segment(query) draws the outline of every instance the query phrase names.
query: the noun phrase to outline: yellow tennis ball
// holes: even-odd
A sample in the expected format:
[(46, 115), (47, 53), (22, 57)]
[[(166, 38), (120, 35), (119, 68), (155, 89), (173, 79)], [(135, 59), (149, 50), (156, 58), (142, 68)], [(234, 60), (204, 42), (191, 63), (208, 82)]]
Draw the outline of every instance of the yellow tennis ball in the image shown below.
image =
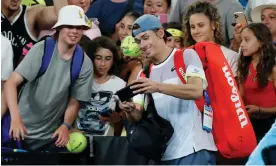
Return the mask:
[(72, 133), (71, 133), (69, 137), (69, 141), (67, 145), (66, 146), (68, 151), (74, 153), (79, 153), (85, 150), (85, 149), (87, 145), (87, 139), (82, 133), (78, 132), (74, 132)]
[(22, 0), (21, 3), (22, 5), (31, 6), (38, 4), (40, 4), (46, 6), (46, 4), (44, 0)]
[(125, 57), (126, 56), (133, 57), (137, 57), (141, 55), (140, 46), (137, 44), (132, 36), (129, 36), (125, 37), (121, 43), (121, 49)]

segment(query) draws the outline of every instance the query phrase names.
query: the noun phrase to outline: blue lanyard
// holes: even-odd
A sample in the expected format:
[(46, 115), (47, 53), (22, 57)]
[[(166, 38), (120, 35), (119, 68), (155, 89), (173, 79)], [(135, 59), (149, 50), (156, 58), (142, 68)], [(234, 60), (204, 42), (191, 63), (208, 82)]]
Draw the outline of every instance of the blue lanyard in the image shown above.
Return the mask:
[(203, 92), (204, 100), (206, 105), (211, 105), (211, 103), (207, 90), (204, 90)]

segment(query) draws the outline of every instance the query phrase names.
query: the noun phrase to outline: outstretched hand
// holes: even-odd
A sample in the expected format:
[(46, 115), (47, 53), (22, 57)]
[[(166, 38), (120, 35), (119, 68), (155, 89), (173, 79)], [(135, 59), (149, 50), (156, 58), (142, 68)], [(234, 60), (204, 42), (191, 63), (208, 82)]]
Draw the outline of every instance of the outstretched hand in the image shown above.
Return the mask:
[(55, 143), (56, 146), (58, 147), (62, 147), (66, 146), (69, 140), (69, 135), (70, 133), (68, 129), (65, 125), (61, 125), (54, 133), (52, 137), (52, 138), (56, 138), (57, 136), (57, 139)]

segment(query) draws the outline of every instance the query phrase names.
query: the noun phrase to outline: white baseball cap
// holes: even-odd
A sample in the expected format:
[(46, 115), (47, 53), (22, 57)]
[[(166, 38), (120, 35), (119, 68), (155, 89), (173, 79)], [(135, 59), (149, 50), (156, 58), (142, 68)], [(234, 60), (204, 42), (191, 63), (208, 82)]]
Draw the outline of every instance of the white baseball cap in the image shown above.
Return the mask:
[(251, 12), (251, 17), (253, 22), (258, 23), (262, 22), (261, 19), (261, 14), (264, 9), (268, 8), (272, 8), (276, 10), (276, 0), (269, 0), (268, 2), (262, 5), (255, 7)]
[(51, 28), (54, 29), (58, 27), (63, 25), (78, 26), (83, 26), (87, 28), (88, 29), (90, 29), (88, 22), (89, 21), (87, 17), (84, 13), (84, 11), (81, 7), (74, 5), (69, 5), (62, 7), (59, 12), (58, 19), (57, 23)]

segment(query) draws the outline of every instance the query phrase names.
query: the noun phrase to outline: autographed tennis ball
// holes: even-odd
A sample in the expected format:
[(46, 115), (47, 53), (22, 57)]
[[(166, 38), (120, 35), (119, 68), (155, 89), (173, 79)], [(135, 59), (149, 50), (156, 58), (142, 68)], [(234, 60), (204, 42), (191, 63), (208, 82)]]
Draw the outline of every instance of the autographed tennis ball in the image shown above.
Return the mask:
[(87, 145), (87, 140), (86, 138), (82, 133), (78, 132), (75, 132), (71, 133), (69, 137), (69, 141), (67, 145), (66, 146), (68, 151), (74, 153), (79, 153), (85, 150), (85, 149)]
[(121, 49), (125, 57), (126, 56), (133, 57), (137, 57), (141, 55), (140, 46), (137, 44), (132, 36), (129, 36), (125, 37), (121, 43)]
[(31, 6), (38, 4), (40, 4), (46, 6), (46, 4), (44, 0), (22, 0), (21, 3), (22, 5)]

